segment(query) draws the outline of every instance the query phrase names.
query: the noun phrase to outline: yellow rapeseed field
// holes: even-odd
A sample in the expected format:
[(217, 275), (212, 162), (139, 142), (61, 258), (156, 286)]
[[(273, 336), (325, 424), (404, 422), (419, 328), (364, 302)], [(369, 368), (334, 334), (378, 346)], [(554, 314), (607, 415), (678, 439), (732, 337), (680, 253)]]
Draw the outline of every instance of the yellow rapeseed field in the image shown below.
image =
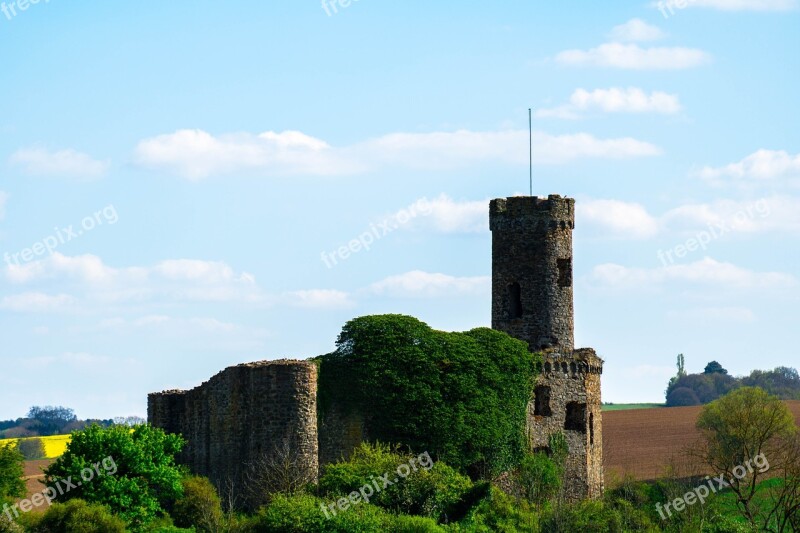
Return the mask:
[[(46, 458), (53, 459), (60, 457), (65, 452), (70, 439), (70, 435), (55, 435), (57, 436), (37, 437), (32, 437), (41, 439), (44, 446)], [(22, 440), (29, 440), (27, 439), (5, 439), (0, 441), (0, 446), (4, 446)]]

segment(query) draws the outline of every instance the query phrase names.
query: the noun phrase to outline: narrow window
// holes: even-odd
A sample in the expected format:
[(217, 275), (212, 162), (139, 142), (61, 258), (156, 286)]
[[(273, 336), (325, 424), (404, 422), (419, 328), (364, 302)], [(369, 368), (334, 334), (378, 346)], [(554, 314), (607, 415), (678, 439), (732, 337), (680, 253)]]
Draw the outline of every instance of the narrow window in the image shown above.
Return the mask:
[(567, 403), (565, 425), (565, 430), (579, 431), (585, 433), (586, 431), (586, 413), (587, 405), (583, 403), (573, 402)]
[(549, 374), (551, 371), (551, 366), (550, 362), (546, 362), (544, 368), (545, 373)]
[(519, 283), (515, 282), (508, 286), (509, 308), (509, 318), (513, 319), (522, 318), (523, 312), (521, 298), (521, 288)]
[(537, 386), (534, 391), (534, 415), (546, 417), (552, 416), (550, 405), (550, 399), (551, 389), (547, 386)]
[(558, 259), (557, 264), (559, 276), (558, 277), (558, 285), (561, 287), (572, 287), (572, 258), (566, 258), (564, 259)]
[(577, 367), (575, 362), (571, 362), (570, 365), (570, 370), (572, 375), (576, 375), (577, 373)]
[(589, 420), (590, 441), (590, 445), (594, 445), (594, 417), (593, 413), (590, 413)]

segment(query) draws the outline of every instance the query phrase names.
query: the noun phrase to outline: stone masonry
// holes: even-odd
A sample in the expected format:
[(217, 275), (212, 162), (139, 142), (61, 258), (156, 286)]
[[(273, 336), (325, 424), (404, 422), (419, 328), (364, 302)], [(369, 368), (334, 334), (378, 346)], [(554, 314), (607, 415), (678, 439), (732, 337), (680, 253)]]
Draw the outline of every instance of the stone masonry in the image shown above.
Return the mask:
[(603, 488), (600, 378), (603, 362), (591, 349), (574, 350), (574, 324), (572, 232), (575, 226), (575, 200), (552, 195), (545, 199), (536, 197), (516, 197), (496, 199), (490, 203), (490, 228), (492, 232), (492, 327), (528, 343), (530, 351), (545, 353), (529, 407), (527, 432), (531, 449), (549, 451), (549, 437), (557, 432), (563, 433), (570, 448), (566, 464), (565, 494), (570, 500), (601, 496)]
[[(572, 257), (572, 231), (575, 223), (574, 200), (553, 195), (545, 199), (534, 197), (516, 197), (492, 200), (490, 207), (490, 227), (492, 231), (492, 327), (528, 343), (530, 351), (544, 354), (528, 407), (527, 434), (530, 449), (548, 451), (550, 436), (561, 431), (570, 447), (566, 463), (565, 495), (571, 500), (601, 496), (603, 489), (600, 377), (604, 363), (592, 349), (574, 349)], [(245, 493), (248, 467), (266, 456), (274, 456), (282, 444), (292, 447), (298, 466), (316, 479), (319, 466), (349, 456), (358, 444), (367, 438), (368, 421), (381, 413), (345, 413), (334, 400), (318, 423), (317, 368), (315, 362), (280, 360), (245, 364), (228, 368), (193, 390), (153, 393), (148, 396), (148, 422), (169, 432), (182, 434), (189, 442), (178, 459), (196, 474), (208, 476), (219, 489), (241, 494)]]

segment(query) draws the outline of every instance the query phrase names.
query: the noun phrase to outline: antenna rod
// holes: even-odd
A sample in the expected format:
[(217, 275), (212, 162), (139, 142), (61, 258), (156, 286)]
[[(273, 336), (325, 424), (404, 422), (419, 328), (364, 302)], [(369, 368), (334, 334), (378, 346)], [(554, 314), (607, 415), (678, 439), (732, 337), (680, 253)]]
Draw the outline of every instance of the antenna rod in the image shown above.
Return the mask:
[(529, 176), (530, 196), (533, 196), (532, 191), (532, 119), (531, 108), (529, 108), (529, 169)]

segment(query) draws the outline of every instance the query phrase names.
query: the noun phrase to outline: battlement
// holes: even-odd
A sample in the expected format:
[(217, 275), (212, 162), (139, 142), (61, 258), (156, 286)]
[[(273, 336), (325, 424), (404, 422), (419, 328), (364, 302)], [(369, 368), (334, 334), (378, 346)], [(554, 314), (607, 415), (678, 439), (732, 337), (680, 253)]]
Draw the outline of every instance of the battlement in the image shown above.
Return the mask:
[(593, 349), (589, 348), (583, 348), (574, 351), (570, 354), (566, 354), (557, 352), (548, 352), (543, 354), (543, 361), (537, 365), (537, 371), (542, 375), (548, 377), (553, 377), (559, 375), (575, 377), (585, 374), (602, 375), (604, 361), (599, 357)]
[(526, 230), (575, 229), (575, 199), (553, 194), (545, 198), (522, 196), (495, 199), (490, 202), (490, 227), (491, 231), (514, 229)]

